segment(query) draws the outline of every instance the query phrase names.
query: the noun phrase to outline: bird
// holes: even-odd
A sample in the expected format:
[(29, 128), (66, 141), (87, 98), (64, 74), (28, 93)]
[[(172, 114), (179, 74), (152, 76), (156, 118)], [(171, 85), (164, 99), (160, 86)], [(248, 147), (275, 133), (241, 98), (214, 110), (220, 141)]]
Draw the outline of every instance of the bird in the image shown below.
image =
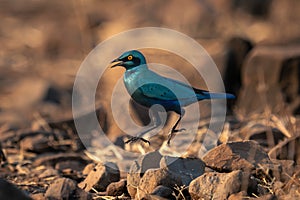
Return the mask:
[[(169, 132), (167, 144), (170, 145), (170, 142), (176, 132), (180, 132), (186, 129), (177, 129), (178, 125), (185, 113), (184, 107), (205, 99), (232, 99), (236, 97), (232, 94), (226, 93), (215, 93), (200, 89), (195, 88), (182, 82), (161, 75), (149, 69), (144, 55), (139, 50), (131, 50), (125, 52), (120, 56), (112, 61), (110, 64), (110, 68), (120, 67), (124, 67), (126, 71), (124, 72), (123, 81), (128, 93), (131, 95), (132, 100), (141, 105), (148, 108), (157, 104), (162, 106), (167, 112), (172, 111), (178, 114), (179, 117)], [(160, 120), (156, 119), (152, 128), (141, 133), (136, 137), (132, 137), (124, 143), (134, 142), (141, 139), (142, 141), (150, 144), (150, 142), (142, 137), (146, 133), (158, 127)]]

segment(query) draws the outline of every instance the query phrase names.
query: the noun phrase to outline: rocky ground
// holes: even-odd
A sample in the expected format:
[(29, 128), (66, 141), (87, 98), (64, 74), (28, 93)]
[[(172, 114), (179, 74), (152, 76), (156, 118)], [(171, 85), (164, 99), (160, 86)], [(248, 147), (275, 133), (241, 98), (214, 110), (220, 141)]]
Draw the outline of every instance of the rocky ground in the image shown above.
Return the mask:
[[(0, 92), (0, 199), (218, 199), (300, 199), (300, 138), (300, 103), (299, 99), (300, 93), (300, 23), (300, 3), (294, 0), (212, 1), (163, 1), (152, 0), (147, 2), (121, 1), (34, 1), (19, 1), (1, 0), (0, 5)], [(182, 32), (193, 38), (206, 49), (217, 65), (223, 77), (226, 91), (235, 94), (238, 98), (228, 102), (228, 112), (222, 133), (216, 133), (209, 129), (210, 103), (200, 102), (201, 116), (198, 131), (189, 148), (182, 154), (176, 154), (174, 149), (180, 149), (186, 139), (184, 134), (178, 134), (175, 138), (170, 147), (165, 144), (166, 134), (159, 134), (150, 138), (151, 146), (141, 143), (125, 144), (126, 137), (116, 125), (110, 113), (108, 104), (113, 86), (121, 76), (122, 70), (110, 71), (105, 74), (96, 94), (96, 112), (101, 126), (114, 145), (93, 149), (94, 156), (82, 143), (75, 127), (71, 107), (73, 83), (81, 62), (96, 45), (114, 34), (133, 28), (146, 26), (165, 27)], [(158, 50), (143, 50), (148, 61), (163, 63), (178, 70), (195, 86), (206, 89), (202, 78), (196, 77), (186, 61), (169, 53)], [(149, 121), (147, 111), (131, 104), (135, 119), (145, 125)], [(129, 157), (125, 154), (120, 154), (118, 149), (140, 153), (135, 157)], [(121, 101), (119, 107), (124, 107)], [(208, 145), (201, 146), (204, 142)]]

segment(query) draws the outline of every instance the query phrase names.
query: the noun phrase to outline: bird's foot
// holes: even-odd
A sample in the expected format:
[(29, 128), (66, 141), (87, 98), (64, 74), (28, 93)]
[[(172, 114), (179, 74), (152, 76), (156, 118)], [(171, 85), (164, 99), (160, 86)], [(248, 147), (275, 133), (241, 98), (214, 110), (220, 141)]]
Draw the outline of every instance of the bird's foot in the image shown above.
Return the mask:
[(167, 145), (170, 146), (170, 142), (172, 138), (173, 138), (175, 133), (187, 130), (184, 128), (180, 128), (182, 129), (177, 129), (171, 130), (169, 134), (168, 135)]
[(139, 141), (140, 140), (144, 142), (144, 143), (148, 143), (150, 146), (150, 142), (147, 140), (141, 137), (132, 137), (126, 141), (125, 140), (125, 144), (126, 144)]

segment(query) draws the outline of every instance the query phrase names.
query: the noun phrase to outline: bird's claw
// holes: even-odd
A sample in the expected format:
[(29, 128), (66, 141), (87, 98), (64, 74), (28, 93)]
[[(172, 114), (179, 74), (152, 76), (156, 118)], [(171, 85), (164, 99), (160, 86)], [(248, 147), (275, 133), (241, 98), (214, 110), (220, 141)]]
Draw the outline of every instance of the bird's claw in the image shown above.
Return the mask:
[(132, 137), (126, 141), (125, 140), (125, 144), (131, 143), (132, 142), (136, 142), (140, 140), (144, 142), (144, 143), (148, 143), (150, 146), (150, 142), (147, 140), (141, 137)]
[(168, 135), (168, 139), (167, 144), (170, 145), (170, 142), (174, 135), (174, 133), (181, 132), (181, 131), (185, 131), (187, 129), (184, 128), (180, 128), (182, 129), (177, 129), (171, 130), (169, 134)]
[(187, 131), (186, 130), (185, 128), (180, 128), (182, 129), (176, 129), (171, 131), (171, 133), (175, 133), (183, 131)]

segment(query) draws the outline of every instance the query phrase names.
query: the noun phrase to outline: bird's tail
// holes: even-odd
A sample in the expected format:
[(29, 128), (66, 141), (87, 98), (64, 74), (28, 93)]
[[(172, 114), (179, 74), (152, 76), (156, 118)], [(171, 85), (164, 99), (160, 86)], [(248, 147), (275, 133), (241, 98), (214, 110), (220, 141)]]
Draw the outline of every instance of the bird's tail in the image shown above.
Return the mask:
[(201, 97), (199, 96), (202, 99), (233, 99), (236, 97), (232, 94), (226, 93), (215, 93), (203, 91), (201, 95)]

